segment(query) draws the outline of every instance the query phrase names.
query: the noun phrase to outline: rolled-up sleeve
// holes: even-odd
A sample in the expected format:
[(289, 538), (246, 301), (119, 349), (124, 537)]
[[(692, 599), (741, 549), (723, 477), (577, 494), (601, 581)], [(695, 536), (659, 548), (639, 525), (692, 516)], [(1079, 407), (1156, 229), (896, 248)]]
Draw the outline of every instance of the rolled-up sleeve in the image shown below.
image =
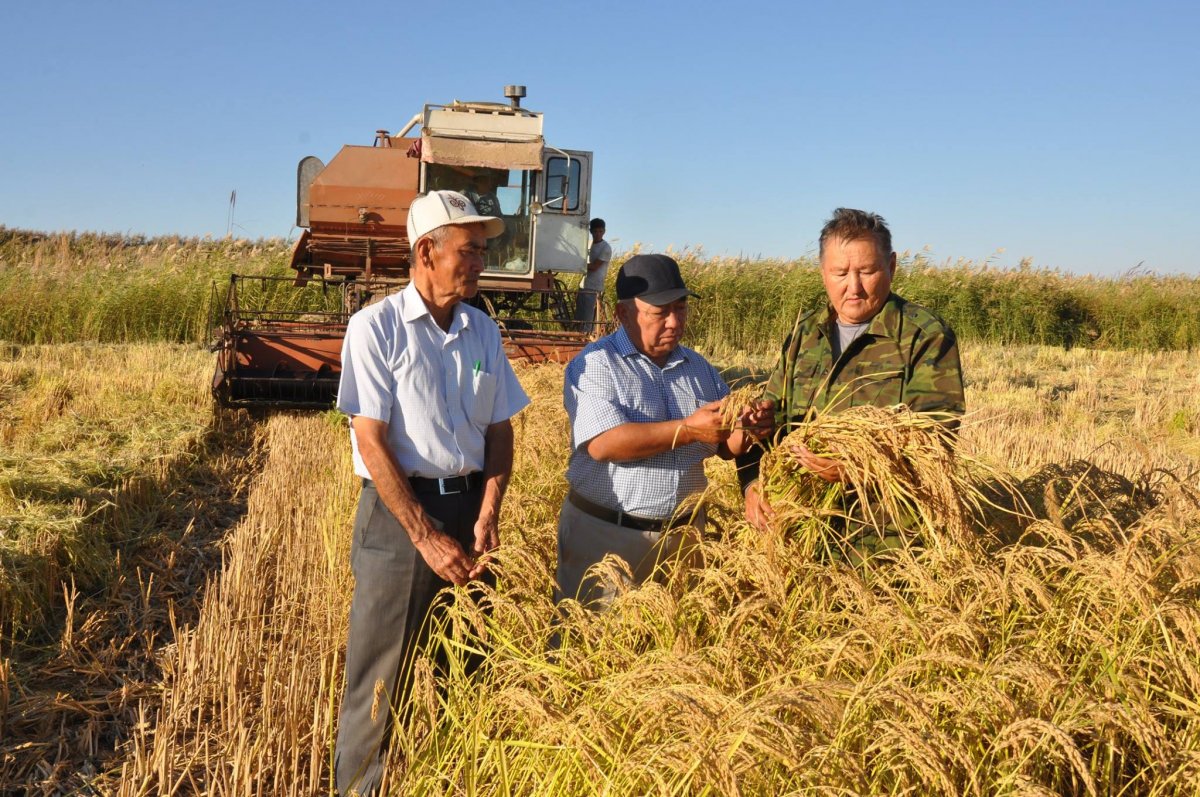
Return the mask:
[(337, 400), (338, 409), (350, 416), (361, 416), (385, 422), (390, 421), (395, 389), (394, 375), (388, 361), (388, 349), (380, 328), (368, 318), (356, 315), (350, 319), (342, 349), (342, 367)]
[(602, 352), (596, 351), (572, 362), (566, 373), (564, 403), (571, 421), (573, 447), (577, 448), (603, 433), (629, 421), (619, 402), (610, 364)]

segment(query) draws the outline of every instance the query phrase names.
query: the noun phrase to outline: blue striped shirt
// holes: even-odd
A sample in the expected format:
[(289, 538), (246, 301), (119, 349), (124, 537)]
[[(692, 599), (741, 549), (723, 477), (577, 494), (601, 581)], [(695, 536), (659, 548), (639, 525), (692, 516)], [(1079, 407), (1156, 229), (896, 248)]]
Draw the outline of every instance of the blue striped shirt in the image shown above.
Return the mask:
[(595, 461), (588, 453), (585, 445), (600, 434), (623, 424), (682, 420), (704, 404), (724, 398), (730, 391), (713, 366), (697, 353), (682, 346), (675, 349), (661, 369), (635, 348), (626, 331), (620, 327), (617, 331), (589, 345), (569, 363), (564, 376), (564, 404), (571, 423), (572, 449), (567, 477), (572, 488), (589, 500), (606, 507), (648, 518), (668, 518), (684, 499), (706, 488), (703, 460), (716, 453), (716, 444), (693, 443), (640, 460), (620, 463)]

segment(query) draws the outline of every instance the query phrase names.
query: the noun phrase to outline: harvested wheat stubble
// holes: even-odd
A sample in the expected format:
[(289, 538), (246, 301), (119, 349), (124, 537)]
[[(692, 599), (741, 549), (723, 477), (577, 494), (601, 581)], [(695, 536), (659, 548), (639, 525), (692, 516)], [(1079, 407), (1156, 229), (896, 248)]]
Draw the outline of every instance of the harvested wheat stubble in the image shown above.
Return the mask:
[[(1155, 497), (1075, 535), (1081, 510), (1065, 484), (1056, 488), (1064, 530), (1048, 518), (1024, 519), (1015, 541), (985, 534), (969, 493), (953, 495), (980, 536), (946, 533), (938, 506), (953, 505), (929, 475), (905, 500), (936, 499), (922, 516), (940, 535), (923, 553), (897, 557), (886, 567), (863, 569), (813, 558), (811, 540), (825, 520), (813, 514), (764, 533), (739, 522), (739, 495), (730, 463), (709, 463), (714, 499), (709, 536), (698, 542), (704, 566), (620, 594), (606, 613), (588, 613), (568, 600), (556, 614), (550, 591), (557, 511), (563, 497), (568, 435), (561, 404), (561, 368), (522, 369), (534, 406), (517, 418), (516, 470), (505, 505), (497, 589), (459, 594), (432, 640), (454, 663), (468, 648), (491, 651), (478, 676), (437, 679), (423, 667), (412, 715), (401, 724), (389, 771), (394, 794), (762, 794), (824, 792), (897, 794), (1112, 793), (1190, 794), (1200, 766), (1200, 518), (1193, 481), (1159, 484)], [(348, 584), (344, 559), (353, 485), (345, 482), (344, 427), (325, 431), (306, 420), (280, 417), (270, 431), (280, 460), (264, 473), (244, 541), (230, 543), (227, 583), (178, 654), (163, 692), (168, 707), (131, 751), (121, 792), (240, 793), (260, 774), (262, 788), (312, 793), (326, 787)], [(281, 487), (301, 477), (329, 492), (324, 502), (293, 513)], [(972, 457), (981, 456), (989, 431), (968, 423)], [(263, 673), (282, 685), (264, 699)], [(915, 445), (897, 431), (893, 448)], [(552, 651), (546, 641), (557, 632), (563, 645)], [(311, 474), (340, 460), (328, 476)], [(954, 475), (968, 469), (960, 452)]]
[(223, 571), (207, 587), (197, 626), (181, 630), (163, 662), (164, 677), (159, 702), (130, 742), (115, 794), (310, 794), (327, 789), (328, 751), (341, 681), (341, 654), (349, 595), (348, 520), (357, 492), (345, 449), (345, 426), (334, 417), (280, 415), (272, 417), (265, 426), (267, 459), (251, 493), (245, 518), (229, 535)]

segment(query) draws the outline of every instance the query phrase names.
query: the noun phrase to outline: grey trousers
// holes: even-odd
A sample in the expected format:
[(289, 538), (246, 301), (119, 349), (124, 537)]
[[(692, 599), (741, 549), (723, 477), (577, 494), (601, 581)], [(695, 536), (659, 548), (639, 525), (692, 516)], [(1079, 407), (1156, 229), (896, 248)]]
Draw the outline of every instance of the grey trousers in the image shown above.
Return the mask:
[(586, 574), (588, 569), (601, 561), (608, 554), (615, 554), (629, 563), (635, 585), (643, 583), (652, 576), (659, 564), (678, 556), (690, 561), (689, 542), (698, 529), (704, 529), (705, 519), (703, 510), (698, 512), (692, 527), (679, 527), (663, 531), (642, 531), (621, 526), (598, 519), (582, 511), (568, 500), (564, 500), (560, 513), (557, 531), (558, 549), (556, 602), (569, 597), (598, 609), (610, 603), (616, 594), (616, 585), (605, 584)]
[(583, 325), (583, 331), (590, 332), (595, 321), (598, 292), (584, 289), (580, 289), (577, 294), (576, 301), (575, 320)]
[[(350, 612), (346, 659), (346, 686), (341, 708), (335, 751), (336, 782), (341, 795), (376, 793), (383, 773), (382, 754), (387, 747), (394, 718), (407, 694), (411, 670), (410, 661), (435, 595), (448, 584), (431, 570), (391, 512), (384, 505), (372, 483), (362, 489), (354, 522), (351, 560), (355, 583)], [(417, 496), (426, 512), (444, 531), (469, 549), (474, 540), (473, 528), (479, 513), (483, 492), (481, 487), (465, 493), (447, 496), (422, 494)], [(382, 682), (386, 694), (375, 702), (376, 682)], [(370, 717), (372, 704), (376, 704), (375, 718)]]

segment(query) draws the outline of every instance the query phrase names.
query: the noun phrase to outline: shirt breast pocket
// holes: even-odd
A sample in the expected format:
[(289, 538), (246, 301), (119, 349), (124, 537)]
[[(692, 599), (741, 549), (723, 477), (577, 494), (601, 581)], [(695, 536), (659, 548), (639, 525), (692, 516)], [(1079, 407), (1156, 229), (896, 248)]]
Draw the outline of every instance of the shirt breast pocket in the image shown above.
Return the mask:
[(480, 371), (473, 374), (471, 386), (471, 394), (468, 398), (467, 414), (473, 423), (482, 427), (490, 425), (492, 419), (498, 385), (498, 380), (496, 375)]
[(661, 402), (653, 402), (642, 396), (636, 396), (622, 402), (621, 410), (628, 422), (639, 423), (647, 423), (668, 420), (668, 416)]
[(864, 373), (857, 377), (858, 386), (855, 392), (854, 404), (887, 407), (901, 403), (904, 389), (904, 369), (882, 368), (875, 370), (869, 367), (863, 369)]

